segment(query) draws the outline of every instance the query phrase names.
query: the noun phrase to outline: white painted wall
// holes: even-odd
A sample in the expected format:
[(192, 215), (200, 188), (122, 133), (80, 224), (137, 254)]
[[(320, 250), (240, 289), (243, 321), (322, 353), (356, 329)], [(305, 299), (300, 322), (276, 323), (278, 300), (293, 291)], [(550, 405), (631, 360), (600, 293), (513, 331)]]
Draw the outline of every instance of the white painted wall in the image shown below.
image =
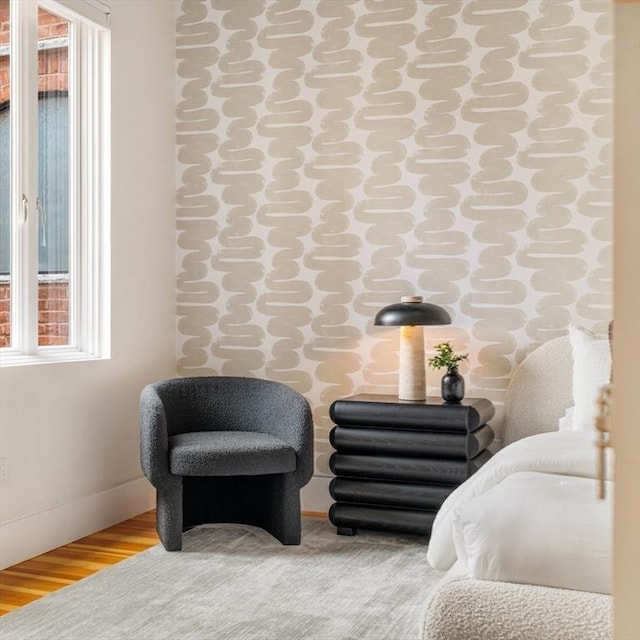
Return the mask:
[(175, 213), (174, 198), (175, 70), (175, 5), (174, 1), (138, 0), (131, 2), (111, 1), (112, 9), (112, 333), (112, 358), (104, 361), (7, 367), (0, 370), (0, 447), (7, 458), (8, 476), (0, 485), (0, 567), (5, 567), (152, 508), (155, 499), (149, 485), (142, 477), (138, 455), (138, 396), (145, 383), (175, 375)]

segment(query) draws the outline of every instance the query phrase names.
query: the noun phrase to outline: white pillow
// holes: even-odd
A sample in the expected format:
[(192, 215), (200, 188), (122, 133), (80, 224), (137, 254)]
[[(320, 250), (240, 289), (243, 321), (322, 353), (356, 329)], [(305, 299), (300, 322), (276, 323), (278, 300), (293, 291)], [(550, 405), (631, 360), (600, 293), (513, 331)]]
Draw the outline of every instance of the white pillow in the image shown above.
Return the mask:
[(573, 423), (573, 419), (574, 407), (572, 406), (567, 408), (563, 416), (559, 419), (558, 424), (558, 431), (570, 431), (574, 429), (572, 427)]
[(607, 482), (607, 500), (597, 500), (595, 479), (535, 472), (519, 472), (511, 475), (491, 490), (456, 509), (454, 517), (454, 543), (459, 560), (465, 563), (471, 577), (477, 579), (529, 584), (602, 593), (611, 593), (610, 575), (612, 528), (612, 482)]
[(570, 326), (569, 335), (573, 353), (573, 393), (574, 403), (572, 421), (572, 431), (592, 431), (594, 427), (594, 421), (597, 411), (596, 403), (601, 387), (610, 382), (611, 358), (609, 342), (608, 338), (599, 338), (583, 327)]

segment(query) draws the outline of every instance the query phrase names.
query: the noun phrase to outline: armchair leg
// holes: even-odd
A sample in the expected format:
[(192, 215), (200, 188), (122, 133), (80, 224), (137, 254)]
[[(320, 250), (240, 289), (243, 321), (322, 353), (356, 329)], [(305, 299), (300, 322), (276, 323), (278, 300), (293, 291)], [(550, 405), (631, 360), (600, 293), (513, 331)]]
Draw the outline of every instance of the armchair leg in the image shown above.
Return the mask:
[(180, 486), (177, 490), (165, 491), (157, 491), (156, 498), (156, 528), (161, 541), (164, 547), (168, 551), (178, 551), (182, 549), (182, 529), (183, 523), (182, 500), (182, 487)]
[(268, 517), (268, 521), (263, 527), (284, 545), (299, 545), (301, 540), (301, 521), (300, 498), (300, 490), (292, 475), (287, 474), (282, 476), (278, 491), (274, 492), (274, 497), (272, 501), (272, 510)]

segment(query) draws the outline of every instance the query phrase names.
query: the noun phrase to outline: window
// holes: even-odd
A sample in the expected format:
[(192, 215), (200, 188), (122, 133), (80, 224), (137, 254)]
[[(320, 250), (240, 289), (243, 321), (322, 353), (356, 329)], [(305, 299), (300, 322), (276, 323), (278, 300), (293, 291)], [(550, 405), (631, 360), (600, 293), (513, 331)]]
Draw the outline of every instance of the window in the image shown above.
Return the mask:
[(0, 0), (0, 362), (5, 365), (58, 360), (106, 357), (108, 348), (108, 207), (109, 201), (108, 168), (108, 16), (99, 0), (42, 0), (35, 2)]

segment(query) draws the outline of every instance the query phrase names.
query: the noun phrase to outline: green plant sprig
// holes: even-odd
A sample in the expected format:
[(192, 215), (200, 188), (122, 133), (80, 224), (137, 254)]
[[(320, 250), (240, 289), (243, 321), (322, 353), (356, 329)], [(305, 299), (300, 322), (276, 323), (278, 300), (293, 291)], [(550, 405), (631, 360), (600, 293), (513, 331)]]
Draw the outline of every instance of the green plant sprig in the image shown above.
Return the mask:
[(428, 363), (432, 368), (436, 369), (457, 367), (459, 362), (466, 360), (468, 360), (468, 353), (462, 354), (455, 354), (451, 345), (450, 342), (443, 342), (435, 345), (436, 353), (433, 357), (429, 358)]

